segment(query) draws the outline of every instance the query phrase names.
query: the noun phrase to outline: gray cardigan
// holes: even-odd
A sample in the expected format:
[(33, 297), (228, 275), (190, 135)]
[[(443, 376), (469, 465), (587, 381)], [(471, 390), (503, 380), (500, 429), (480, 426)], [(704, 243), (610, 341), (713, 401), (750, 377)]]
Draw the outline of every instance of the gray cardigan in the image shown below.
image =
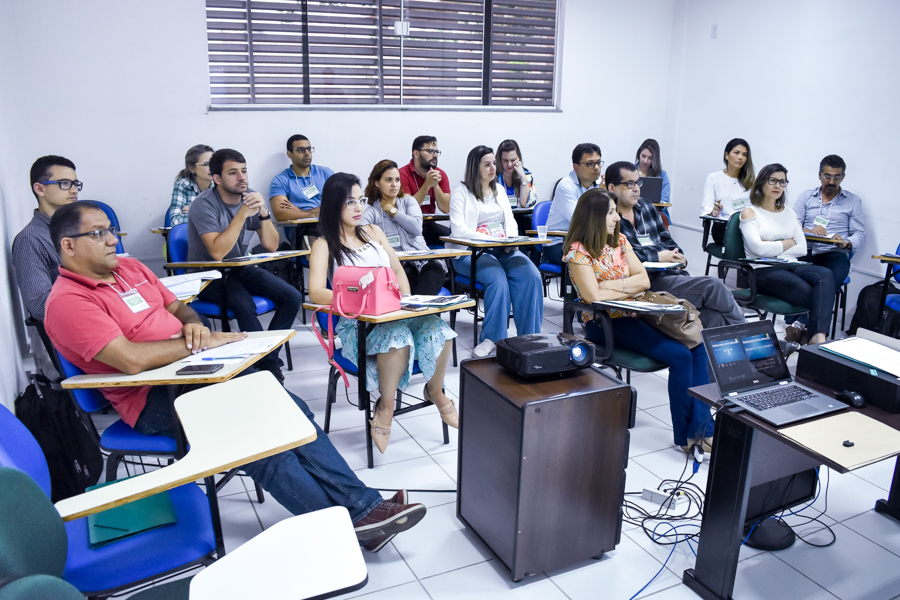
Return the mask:
[[(422, 234), (423, 218), (421, 209), (413, 196), (409, 195), (398, 198), (396, 203), (397, 213), (393, 218), (382, 210), (380, 202), (367, 206), (359, 224), (361, 225), (375, 224), (382, 229), (387, 237), (400, 235), (400, 251), (425, 251), (429, 250)], [(414, 261), (416, 268), (420, 270), (426, 261)]]

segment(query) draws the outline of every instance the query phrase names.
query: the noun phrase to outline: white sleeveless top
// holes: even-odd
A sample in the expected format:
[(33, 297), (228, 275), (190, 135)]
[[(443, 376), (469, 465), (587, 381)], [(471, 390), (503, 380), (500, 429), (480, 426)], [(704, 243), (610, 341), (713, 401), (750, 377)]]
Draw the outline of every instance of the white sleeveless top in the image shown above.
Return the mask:
[[(347, 266), (370, 267), (384, 267), (391, 268), (390, 258), (385, 250), (378, 242), (370, 241), (364, 245), (351, 251), (349, 259), (345, 261)], [(337, 262), (333, 260), (332, 273), (338, 268)]]

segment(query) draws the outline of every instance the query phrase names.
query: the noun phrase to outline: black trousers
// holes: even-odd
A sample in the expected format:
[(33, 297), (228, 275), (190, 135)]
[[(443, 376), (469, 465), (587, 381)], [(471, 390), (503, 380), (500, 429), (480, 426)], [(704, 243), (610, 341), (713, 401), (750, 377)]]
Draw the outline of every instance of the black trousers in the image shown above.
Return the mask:
[(415, 295), (437, 295), (444, 283), (446, 278), (446, 274), (439, 261), (428, 261), (419, 272), (412, 263), (407, 263), (403, 264), (403, 268), (409, 281), (411, 293)]
[(437, 245), (443, 247), (444, 243), (438, 238), (450, 236), (450, 228), (435, 221), (423, 221), (423, 237), (425, 238), (426, 244), (430, 246)]

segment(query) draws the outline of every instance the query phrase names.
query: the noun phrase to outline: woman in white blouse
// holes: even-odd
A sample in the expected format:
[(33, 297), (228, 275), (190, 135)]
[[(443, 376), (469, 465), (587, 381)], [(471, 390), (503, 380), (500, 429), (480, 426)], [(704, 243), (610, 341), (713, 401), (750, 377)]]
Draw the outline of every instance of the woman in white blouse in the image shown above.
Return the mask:
[[(518, 336), (540, 332), (543, 313), (542, 286), (538, 270), (526, 256), (514, 247), (497, 247), (488, 250), (478, 258), (476, 266), (476, 281), (484, 286), (485, 313), (479, 342), (472, 354), (481, 358), (490, 354), (498, 341), (508, 337), (507, 324), (511, 305)], [(485, 146), (477, 146), (468, 153), (464, 182), (451, 192), (450, 211), (451, 237), (486, 240), (519, 236), (518, 228), (504, 189), (497, 181), (497, 169), (493, 149)], [(453, 260), (457, 272), (468, 276), (471, 266), (471, 256)], [(448, 242), (447, 248), (466, 248)]]
[[(750, 146), (744, 139), (734, 138), (726, 144), (723, 159), (726, 168), (718, 170), (708, 175), (704, 185), (700, 216), (709, 216), (727, 218), (749, 205), (749, 195), (755, 181), (755, 175)], [(720, 245), (724, 242), (725, 223), (714, 223), (712, 230), (713, 240)]]
[[(785, 189), (788, 183), (786, 168), (777, 163), (763, 166), (752, 188), (749, 199), (752, 205), (743, 209), (740, 214), (740, 225), (746, 256), (753, 258), (797, 258), (807, 255), (807, 244), (803, 231), (794, 211), (786, 209)], [(824, 343), (831, 320), (835, 296), (835, 284), (832, 272), (828, 268), (801, 262), (798, 267), (792, 269), (774, 268), (756, 268), (757, 289), (760, 293), (780, 299), (794, 305), (809, 309), (809, 320), (810, 344)]]

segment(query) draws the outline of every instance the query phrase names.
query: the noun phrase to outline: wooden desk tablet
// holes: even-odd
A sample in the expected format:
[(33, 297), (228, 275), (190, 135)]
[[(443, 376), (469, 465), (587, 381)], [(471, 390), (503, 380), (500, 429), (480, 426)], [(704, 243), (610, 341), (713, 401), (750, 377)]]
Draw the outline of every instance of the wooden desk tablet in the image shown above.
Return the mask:
[(160, 234), (167, 237), (173, 228), (174, 227), (159, 227), (155, 228), (150, 228), (150, 232), (154, 234)]
[[(470, 296), (474, 298), (476, 289), (476, 265), (478, 258), (489, 248), (507, 247), (530, 246), (546, 244), (547, 240), (532, 239), (506, 243), (487, 240), (479, 240), (448, 237), (441, 237), (440, 241), (466, 246), (472, 248), (473, 252), (471, 259), (470, 272)], [(473, 332), (474, 344), (478, 345), (478, 308), (476, 304), (474, 311)], [(517, 209), (520, 211), (530, 211), (534, 209)]]
[(423, 221), (446, 221), (450, 219), (448, 214), (435, 213), (433, 214), (423, 214)]
[(55, 505), (63, 520), (70, 521), (201, 479), (316, 440), (315, 428), (270, 372), (258, 372), (228, 382), (191, 391), (179, 397), (174, 406), (190, 444), (190, 450), (181, 460), (160, 469), (60, 501)]
[[(704, 599), (731, 599), (742, 541), (749, 493), (752, 486), (779, 479), (818, 465), (825, 465), (841, 474), (849, 471), (845, 467), (780, 434), (779, 428), (746, 412), (733, 413), (730, 409), (720, 409), (715, 416), (715, 433), (695, 567), (684, 571), (683, 582)], [(900, 459), (896, 464), (889, 499), (876, 502), (875, 510), (900, 519)], [(890, 414), (871, 405), (857, 411), (895, 429), (900, 429), (900, 414)], [(689, 393), (709, 405), (716, 405), (721, 398), (717, 384), (713, 383), (689, 389)], [(796, 378), (797, 382), (834, 398), (835, 392), (807, 380)], [(797, 424), (789, 424), (782, 428), (789, 428)]]
[(814, 234), (808, 233), (804, 233), (806, 240), (810, 242), (821, 243), (836, 245), (840, 245), (844, 240), (839, 240), (827, 237), (819, 236)]
[[(179, 361), (168, 365), (133, 375), (122, 373), (111, 374), (81, 375), (65, 379), (61, 384), (64, 389), (102, 388), (117, 387), (133, 387), (153, 385), (210, 384), (228, 381), (260, 360), (266, 354), (260, 354), (249, 357), (240, 363), (225, 363), (222, 369), (213, 374), (205, 375), (175, 375), (176, 371), (186, 365)], [(296, 334), (295, 330), (275, 330), (248, 333), (248, 337), (256, 338), (280, 335), (284, 336), (283, 340), (270, 351), (275, 351)]]
[(285, 221), (274, 221), (274, 224), (278, 227), (287, 227), (307, 225), (313, 225), (317, 224), (319, 220), (318, 217), (311, 217), (309, 218), (297, 219)]
[(333, 507), (288, 518), (275, 524), (203, 570), (192, 579), (190, 585), (190, 600), (220, 600), (224, 598), (264, 598), (270, 600), (293, 600), (330, 597), (361, 589), (368, 581), (367, 569), (347, 509), (343, 507)]
[[(568, 230), (548, 230), (547, 234), (549, 238), (550, 237), (564, 237), (568, 234)], [(534, 235), (534, 236), (538, 235), (538, 230), (526, 230), (526, 235)]]
[(434, 260), (442, 260), (461, 257), (464, 256), (470, 256), (473, 252), (466, 250), (436, 249), (425, 255), (408, 255), (402, 252), (396, 252), (399, 261)]
[(658, 208), (662, 208), (671, 207), (673, 203), (667, 202), (660, 202), (656, 203), (653, 203), (654, 206)]
[(200, 268), (212, 269), (223, 268), (234, 268), (252, 266), (268, 262), (287, 259), (309, 255), (311, 251), (305, 250), (297, 250), (295, 251), (285, 252), (277, 256), (268, 256), (239, 261), (228, 260), (218, 261), (187, 261), (166, 263), (163, 268), (170, 269), (177, 269)]
[[(471, 299), (466, 301), (448, 306), (429, 308), (419, 311), (401, 310), (375, 316), (367, 315), (362, 315), (357, 318), (357, 334), (358, 354), (357, 361), (358, 407), (366, 413), (365, 418), (366, 422), (372, 419), (372, 409), (369, 399), (369, 393), (366, 386), (366, 366), (367, 356), (366, 347), (367, 335), (377, 324), (460, 310), (475, 307), (477, 303)], [(367, 466), (372, 469), (374, 465), (371, 438), (371, 429), (366, 425)], [(326, 308), (328, 306), (310, 303), (304, 303), (304, 309), (314, 311), (320, 308)], [(395, 416), (400, 411), (395, 411)], [(318, 323), (313, 324), (317, 327)]]

